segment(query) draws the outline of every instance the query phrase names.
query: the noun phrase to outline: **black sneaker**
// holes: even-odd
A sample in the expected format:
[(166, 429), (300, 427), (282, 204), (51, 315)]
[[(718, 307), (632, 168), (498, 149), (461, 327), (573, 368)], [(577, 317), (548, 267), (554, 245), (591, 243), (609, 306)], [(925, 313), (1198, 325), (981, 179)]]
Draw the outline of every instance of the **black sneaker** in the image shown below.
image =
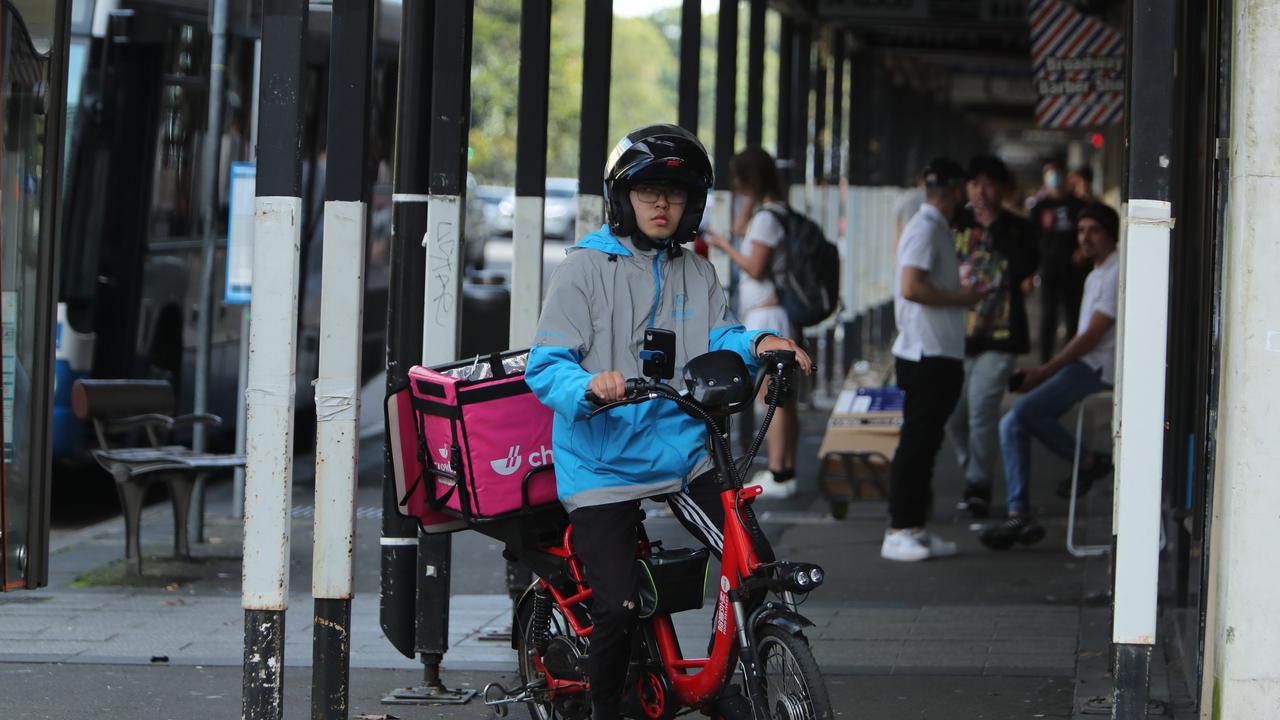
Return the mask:
[(1044, 538), (1045, 530), (1032, 516), (1017, 516), (1008, 518), (1005, 522), (987, 529), (980, 533), (979, 538), (983, 545), (991, 549), (998, 550), (1008, 549), (1016, 543), (1026, 545), (1036, 544)]
[[(1092, 468), (1087, 472), (1080, 472), (1076, 490), (1076, 497), (1080, 497), (1086, 494), (1091, 488), (1094, 482), (1110, 474), (1113, 469), (1112, 459), (1110, 455), (1099, 453), (1093, 453), (1094, 460)], [(1059, 483), (1056, 493), (1060, 498), (1070, 499), (1072, 480), (1068, 476)]]
[(967, 484), (962, 495), (962, 499), (957, 504), (957, 510), (966, 511), (975, 519), (984, 519), (988, 517), (990, 512), (990, 487), (973, 484)]

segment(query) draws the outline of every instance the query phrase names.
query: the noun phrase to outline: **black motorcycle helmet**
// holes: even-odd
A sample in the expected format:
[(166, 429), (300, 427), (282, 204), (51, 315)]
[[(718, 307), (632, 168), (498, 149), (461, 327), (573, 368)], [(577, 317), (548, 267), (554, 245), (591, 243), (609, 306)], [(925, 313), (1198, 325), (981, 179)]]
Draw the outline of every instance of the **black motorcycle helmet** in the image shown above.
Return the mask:
[[(632, 236), (651, 246), (673, 246), (694, 240), (706, 205), (707, 193), (713, 183), (714, 173), (706, 150), (694, 134), (676, 125), (659, 124), (636, 129), (623, 138), (611, 152), (604, 172), (605, 217), (611, 232), (618, 236)], [(644, 182), (681, 185), (688, 190), (688, 199), (684, 212), (675, 232), (668, 241), (655, 241), (641, 236), (629, 197), (629, 190), (636, 184)]]

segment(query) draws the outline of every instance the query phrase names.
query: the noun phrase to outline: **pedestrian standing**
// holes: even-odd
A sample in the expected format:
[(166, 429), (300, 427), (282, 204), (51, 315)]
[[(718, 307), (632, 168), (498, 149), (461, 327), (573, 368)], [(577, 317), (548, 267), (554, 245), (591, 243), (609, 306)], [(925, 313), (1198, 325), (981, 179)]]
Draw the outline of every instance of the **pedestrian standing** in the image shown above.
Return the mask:
[(1017, 356), (1030, 351), (1029, 331), (1021, 284), (1035, 273), (1039, 263), (1038, 245), (1030, 223), (1003, 210), (1001, 200), (1011, 182), (1011, 173), (1001, 159), (990, 155), (974, 157), (969, 165), (967, 186), (969, 202), (956, 224), (955, 235), (961, 282), (988, 292), (981, 301), (967, 311), (963, 390), (946, 429), (966, 482), (958, 506), (976, 518), (987, 518), (993, 480), (999, 461), (998, 423), (1000, 418), (1000, 404), (1016, 365)]
[[(740, 272), (738, 279), (738, 315), (747, 329), (754, 331), (772, 329), (784, 337), (794, 337), (796, 333), (773, 283), (773, 269), (776, 250), (786, 237), (784, 221), (790, 211), (784, 202), (782, 188), (774, 159), (760, 147), (752, 147), (739, 152), (730, 161), (731, 186), (741, 201), (734, 231), (743, 235), (741, 247), (736, 247), (727, 239), (713, 232), (707, 232), (708, 244), (724, 251)], [(795, 471), (799, 424), (797, 409), (793, 398), (778, 408), (767, 434), (767, 469), (759, 471), (751, 479), (748, 485), (760, 485), (769, 498), (788, 498), (796, 493)], [(760, 399), (763, 403), (767, 388), (761, 387)]]
[(984, 293), (961, 284), (951, 221), (964, 204), (964, 169), (952, 160), (937, 157), (924, 171), (926, 199), (904, 230), (897, 252), (894, 308), (899, 334), (893, 346), (898, 384), (905, 394), (901, 437), (891, 466), (890, 527), (885, 533), (880, 556), (894, 561), (917, 561), (956, 554), (956, 545), (931, 533), (925, 527), (932, 504), (932, 477), (935, 459), (944, 437), (944, 429), (962, 388), (966, 308), (980, 301)]
[(1084, 281), (1089, 271), (1088, 262), (1079, 249), (1076, 239), (1076, 218), (1084, 203), (1068, 190), (1063, 162), (1051, 158), (1043, 164), (1043, 187), (1030, 215), (1040, 234), (1041, 264), (1040, 272), (1041, 302), (1040, 342), (1041, 362), (1047, 362), (1057, 348), (1057, 337), (1060, 319), (1064, 322), (1068, 340), (1073, 336), (1078, 322), (1078, 313)]

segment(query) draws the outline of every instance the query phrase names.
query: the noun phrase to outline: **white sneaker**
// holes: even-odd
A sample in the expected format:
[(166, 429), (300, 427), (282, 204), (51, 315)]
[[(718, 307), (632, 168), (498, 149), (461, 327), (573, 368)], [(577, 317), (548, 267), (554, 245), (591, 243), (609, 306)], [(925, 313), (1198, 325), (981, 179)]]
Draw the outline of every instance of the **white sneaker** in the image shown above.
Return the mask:
[(888, 560), (903, 562), (918, 562), (929, 558), (931, 554), (927, 539), (921, 537), (920, 534), (905, 530), (899, 531), (888, 529), (885, 534), (881, 550), (881, 557)]
[(923, 529), (915, 532), (920, 543), (928, 548), (930, 557), (949, 557), (958, 554), (958, 545), (954, 542), (944, 540), (927, 529)]
[(780, 482), (775, 479), (772, 471), (765, 469), (756, 472), (746, 485), (751, 486), (760, 485), (763, 489), (763, 496), (770, 499), (785, 499), (794, 496), (797, 490), (797, 484), (795, 479)]

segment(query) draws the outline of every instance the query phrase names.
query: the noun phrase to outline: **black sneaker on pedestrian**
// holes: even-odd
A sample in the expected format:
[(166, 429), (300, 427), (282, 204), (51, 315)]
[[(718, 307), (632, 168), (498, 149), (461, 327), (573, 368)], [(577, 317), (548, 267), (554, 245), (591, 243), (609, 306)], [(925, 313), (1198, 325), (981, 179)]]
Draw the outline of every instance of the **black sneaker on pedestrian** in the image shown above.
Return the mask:
[(1044, 539), (1045, 531), (1042, 525), (1031, 516), (1017, 516), (1008, 518), (1005, 522), (987, 529), (980, 533), (979, 538), (982, 544), (993, 550), (1005, 550), (1010, 548), (1015, 544), (1032, 545)]
[[(1113, 469), (1112, 459), (1110, 455), (1099, 453), (1093, 453), (1093, 464), (1088, 473), (1082, 470), (1079, 475), (1076, 491), (1076, 497), (1080, 497), (1086, 494), (1091, 488), (1094, 482), (1110, 474)], [(1060, 482), (1055, 493), (1061, 498), (1070, 500), (1072, 480), (1068, 476)]]
[(957, 509), (961, 511), (967, 511), (973, 519), (984, 519), (990, 516), (990, 487), (973, 484), (967, 484), (962, 494), (962, 498), (957, 504)]

